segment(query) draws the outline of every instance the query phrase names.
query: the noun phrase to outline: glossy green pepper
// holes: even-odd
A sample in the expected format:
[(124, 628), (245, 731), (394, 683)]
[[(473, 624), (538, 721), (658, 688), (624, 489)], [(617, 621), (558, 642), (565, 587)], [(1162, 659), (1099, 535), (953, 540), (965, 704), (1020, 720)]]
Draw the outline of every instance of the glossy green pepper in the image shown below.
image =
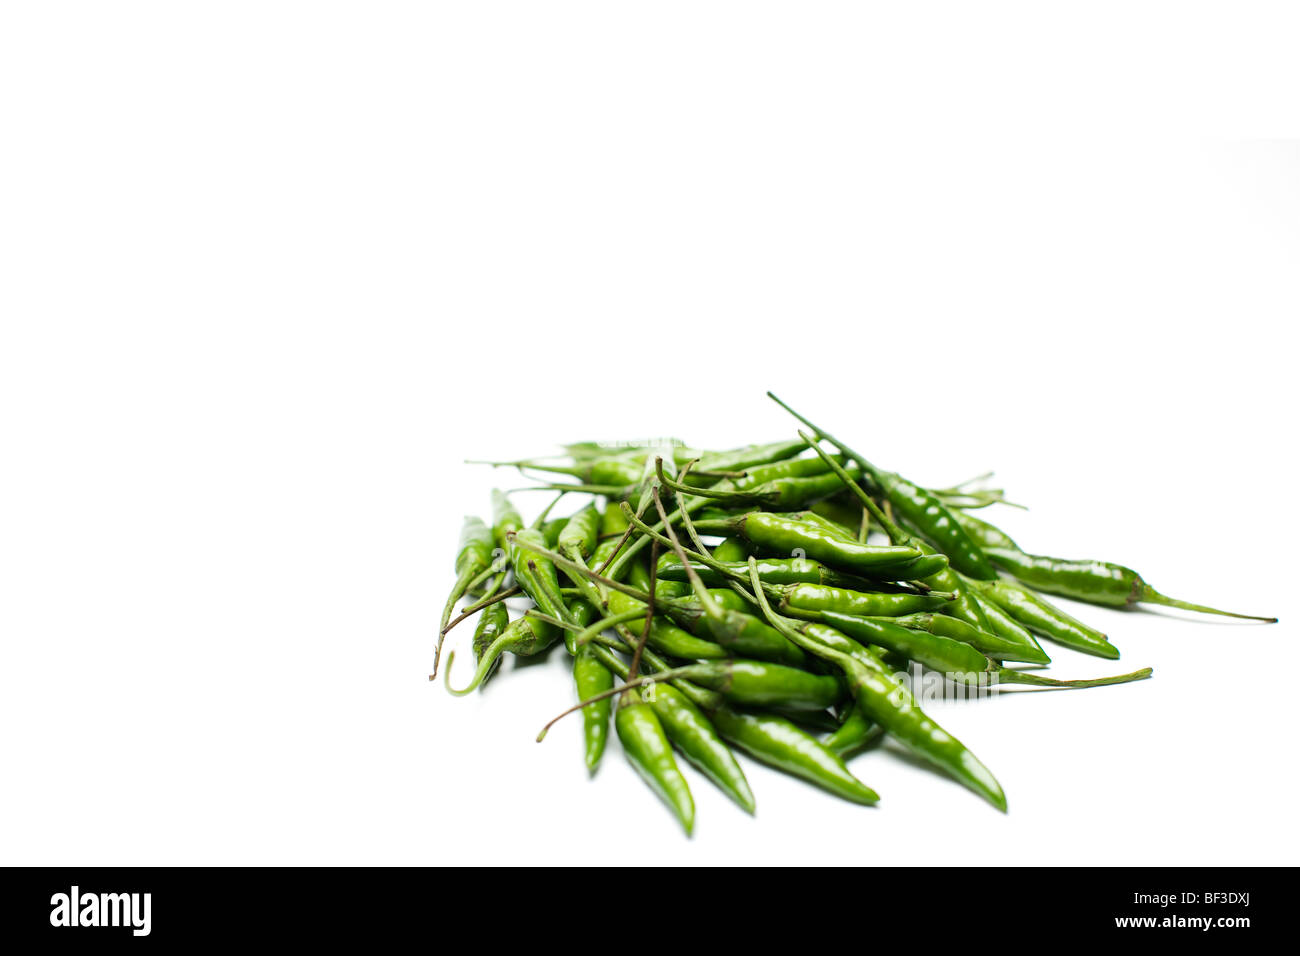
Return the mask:
[[(799, 511), (782, 513), (782, 517), (792, 520), (799, 521), (817, 526), (833, 537), (850, 542), (860, 543), (857, 535), (853, 530), (838, 522), (827, 517), (815, 510), (807, 509)], [(838, 473), (834, 473), (833, 477), (842, 484), (844, 479)], [(850, 474), (845, 469), (844, 474)]]
[[(606, 538), (599, 541), (589, 560), (589, 564), (592, 569), (599, 569), (605, 565), (613, 555), (619, 544), (620, 538)], [(618, 577), (611, 571), (604, 572), (611, 578)]]
[(1071, 560), (1027, 554), (1018, 550), (990, 549), (989, 554), (999, 567), (1010, 572), (1022, 583), (1041, 591), (1094, 604), (1127, 609), (1138, 603), (1148, 603), (1224, 616), (1276, 623), (1276, 618), (1235, 613), (1171, 598), (1158, 592), (1145, 582), (1137, 572), (1124, 566), (1102, 561)]
[(703, 662), (679, 669), (684, 678), (720, 693), (730, 701), (743, 706), (779, 706), (786, 709), (816, 711), (827, 709), (844, 698), (844, 689), (839, 680), (833, 676), (812, 674), (806, 671), (767, 662), (739, 659)]
[(689, 836), (693, 831), (695, 809), (689, 786), (678, 768), (672, 753), (672, 748), (652, 707), (634, 693), (628, 693), (614, 715), (616, 731), (629, 761), (647, 783), (673, 812)]
[(1015, 637), (1010, 639), (995, 633), (981, 630), (958, 618), (932, 613), (918, 613), (892, 618), (894, 623), (968, 644), (993, 659), (1004, 661), (1018, 661), (1037, 664), (1048, 664), (1051, 660), (1032, 637), (1025, 631), (1023, 638)]
[(772, 513), (754, 512), (726, 519), (696, 522), (699, 531), (742, 535), (753, 544), (768, 551), (809, 557), (858, 576), (891, 580), (904, 580), (926, 578), (948, 565), (943, 555), (925, 555), (915, 547), (897, 546), (873, 546), (835, 537), (810, 524)]
[(1018, 546), (1005, 532), (988, 522), (963, 510), (957, 509), (952, 512), (958, 522), (977, 543), (985, 549), (1005, 549), (1020, 550)]
[(539, 530), (541, 531), (548, 546), (553, 548), (558, 545), (559, 538), (570, 519), (562, 517), (548, 520), (542, 523)]
[[(757, 557), (760, 579), (766, 584), (776, 585), (811, 584), (844, 587), (862, 586), (867, 583), (865, 579), (836, 571), (808, 558), (779, 558)], [(694, 568), (705, 584), (714, 587), (724, 585), (746, 571), (748, 556), (731, 559), (732, 550), (726, 547), (727, 543), (740, 540), (729, 538), (714, 550), (714, 557), (726, 572), (707, 565)], [(685, 581), (687, 577), (685, 567), (673, 557), (669, 556), (660, 567), (658, 573), (661, 578), (672, 581)]]
[(780, 597), (779, 612), (788, 616), (817, 620), (822, 611), (829, 610), (859, 616), (892, 616), (944, 608), (950, 601), (948, 595), (938, 596), (931, 594), (866, 592), (822, 585), (800, 584), (776, 589)]
[[(549, 550), (543, 533), (537, 529), (527, 528), (514, 533), (509, 540), (511, 547), (511, 561), (516, 582), (542, 612), (559, 620), (572, 623), (573, 619), (561, 593), (555, 564), (538, 552)], [(573, 652), (570, 632), (566, 632), (566, 646)]]
[(494, 547), (492, 563), (469, 584), (468, 592), (477, 593), (480, 585), (489, 578), (493, 579), (483, 592), (484, 596), (488, 596), (496, 592), (501, 586), (505, 577), (505, 572), (509, 565), (509, 540), (512, 535), (525, 527), (522, 517), (512, 504), (506, 494), (498, 489), (491, 489), (491, 504), (493, 516), (492, 535)]
[(509, 540), (511, 535), (525, 528), (522, 517), (510, 501), (507, 495), (498, 489), (491, 489), (491, 499), (493, 515), (493, 535), (497, 547), (505, 551), (509, 551)]
[(840, 528), (843, 533), (856, 539), (858, 530), (862, 524), (862, 508), (847, 488), (839, 494), (817, 502), (811, 505), (810, 510), (826, 521)]
[[(662, 578), (658, 569), (662, 568), (669, 555), (661, 553), (655, 577), (655, 595), (660, 598), (670, 598), (679, 597), (689, 592), (689, 588), (685, 583)], [(636, 586), (648, 591), (650, 583), (649, 568), (637, 562), (629, 568), (628, 581)]]
[(455, 567), (457, 579), (453, 594), (445, 606), (443, 620), (444, 626), (456, 601), (464, 594), (469, 585), (491, 565), (494, 555), (494, 540), (492, 530), (477, 516), (467, 516), (463, 522)]
[(1006, 581), (985, 582), (979, 589), (980, 593), (1030, 631), (1064, 646), (1090, 654), (1110, 659), (1119, 659), (1120, 652), (1103, 633), (1079, 621), (1027, 589)]
[(1141, 602), (1230, 617), (1275, 622), (1277, 618), (1240, 614), (1170, 598), (1151, 588), (1135, 570), (1111, 562), (1063, 559), (1025, 553), (1010, 536), (989, 522), (963, 512), (958, 512), (958, 521), (980, 544), (993, 562), (1025, 584), (1040, 591), (1099, 605), (1127, 609)]
[[(750, 552), (743, 540), (737, 537), (727, 537), (713, 549), (713, 558), (720, 563), (737, 562), (743, 564), (747, 561)], [(681, 577), (674, 580), (685, 580), (685, 569), (669, 554), (669, 560), (661, 567), (659, 572), (660, 576), (664, 576), (664, 567), (670, 567), (675, 564), (681, 573)]]
[(481, 581), (492, 564), (493, 558), (493, 534), (481, 519), (468, 515), (463, 522), (455, 566), (457, 578), (442, 612), (439, 634), (436, 645), (433, 675), (437, 674), (447, 626), (455, 605), (477, 581)]
[(445, 676), (447, 691), (457, 696), (468, 694), (482, 684), (494, 669), (501, 654), (508, 651), (522, 658), (539, 654), (553, 646), (560, 637), (559, 629), (544, 621), (526, 615), (510, 623), (487, 648), (480, 659), (474, 676), (468, 685), (459, 690), (451, 688), (450, 679), (451, 669), (455, 653), (449, 654), (449, 664)]
[(598, 540), (602, 542), (610, 538), (619, 538), (627, 531), (628, 525), (616, 501), (610, 501), (600, 513)]
[(723, 737), (761, 762), (803, 779), (849, 801), (872, 806), (880, 800), (878, 794), (855, 777), (845, 765), (842, 759), (821, 742), (786, 718), (763, 713), (723, 707), (712, 713), (714, 723)]
[(744, 490), (773, 481), (795, 478), (817, 477), (828, 473), (830, 469), (818, 457), (805, 457), (788, 459), (770, 464), (754, 466), (746, 469), (744, 477), (733, 480), (732, 486), (738, 490)]
[(723, 507), (756, 506), (773, 511), (782, 511), (800, 507), (838, 492), (842, 487), (838, 477), (829, 473), (802, 477), (792, 476), (774, 478), (758, 483), (735, 481), (725, 488), (708, 490), (691, 486), (663, 475), (661, 470), (660, 483), (671, 490), (708, 498)]
[[(599, 698), (583, 710), (584, 732), (584, 759), (589, 772), (594, 772), (599, 764), (607, 743), (613, 698), (601, 696), (614, 686), (613, 675), (589, 645), (583, 645), (573, 650), (573, 675), (578, 701)], [(571, 617), (578, 626), (585, 627), (595, 619), (595, 611), (586, 601), (575, 601), (570, 608)]]
[(712, 452), (700, 454), (696, 470), (706, 472), (739, 471), (784, 460), (798, 455), (803, 449), (802, 443), (786, 440), (758, 445), (751, 445), (723, 452)]
[[(548, 544), (569, 559), (585, 568), (587, 558), (591, 556), (598, 546), (601, 516), (593, 505), (580, 510), (570, 518), (554, 544)], [(595, 607), (603, 607), (605, 594), (597, 585), (581, 574), (568, 574), (570, 578), (588, 603)]]
[(600, 514), (593, 505), (589, 505), (576, 513), (568, 519), (560, 533), (554, 546), (559, 552), (573, 559), (587, 559), (597, 546), (601, 522)]
[[(486, 606), (481, 612), (472, 642), (473, 651), (476, 664), (482, 661), (495, 641), (502, 635), (509, 624), (509, 614), (503, 601)], [(490, 670), (483, 680), (492, 675)]]

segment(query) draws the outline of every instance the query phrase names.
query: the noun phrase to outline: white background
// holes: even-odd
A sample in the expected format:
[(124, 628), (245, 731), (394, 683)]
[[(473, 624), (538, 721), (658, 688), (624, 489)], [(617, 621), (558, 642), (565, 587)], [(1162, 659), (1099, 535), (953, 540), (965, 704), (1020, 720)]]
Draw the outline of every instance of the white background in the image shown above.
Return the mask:
[[(1295, 863), (1295, 381), (1300, 152), (1294, 138), (1295, 23), (1268, 5), (818, 4), (11, 4), (0, 15), (0, 611), (2, 626), (0, 861), (30, 864), (577, 862), (908, 863)], [(673, 435), (715, 448), (791, 434), (767, 387), (918, 481), (943, 485), (991, 467), (1028, 513), (1005, 512), (1005, 526), (1031, 550), (1125, 561), (1170, 594), (1283, 617), (1272, 627), (1083, 608), (1124, 650), (1119, 665), (1059, 651), (1056, 674), (1085, 677), (1150, 664), (1156, 679), (1132, 686), (937, 706), (933, 712), (995, 771), (1009, 794), (1009, 815), (886, 750), (852, 765), (884, 798), (877, 809), (856, 808), (747, 761), (760, 811), (750, 820), (692, 771), (698, 834), (688, 842), (613, 746), (594, 781), (582, 767), (576, 718), (536, 745), (538, 725), (572, 700), (566, 660), (505, 672), (481, 695), (453, 700), (425, 677), (463, 513), (485, 513), (495, 475), (460, 459), (542, 453), (561, 440)]]

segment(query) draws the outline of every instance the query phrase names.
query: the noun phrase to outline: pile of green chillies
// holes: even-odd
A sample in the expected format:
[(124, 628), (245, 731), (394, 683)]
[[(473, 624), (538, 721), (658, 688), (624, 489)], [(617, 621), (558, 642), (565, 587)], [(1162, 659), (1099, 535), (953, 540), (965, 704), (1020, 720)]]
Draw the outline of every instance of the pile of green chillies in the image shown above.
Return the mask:
[[(437, 676), (445, 636), (459, 621), (478, 615), (472, 643), (476, 670), (466, 686), (452, 689), (452, 653), (443, 672), (451, 694), (466, 695), (492, 677), (504, 653), (534, 657), (562, 643), (571, 660), (577, 706), (583, 720), (586, 765), (594, 773), (606, 748), (611, 721), (627, 758), (691, 833), (694, 801), (676, 758), (683, 757), (752, 814), (754, 799), (735, 750), (856, 803), (873, 805), (879, 798), (846, 764), (887, 735), (1005, 812), (1006, 796), (992, 773), (964, 745), (925, 714), (913, 695), (907, 675), (935, 672), (948, 687), (985, 694), (1008, 684), (1065, 690), (1130, 682), (1151, 676), (1150, 668), (1095, 680), (1057, 680), (1037, 672), (1051, 661), (1040, 640), (1113, 660), (1120, 654), (1107, 635), (1051, 604), (1045, 594), (1121, 609), (1143, 603), (1266, 621), (1168, 598), (1130, 569), (1110, 562), (1068, 560), (1029, 553), (975, 511), (1003, 501), (1002, 492), (963, 485), (933, 490), (886, 471), (768, 393), (804, 426), (795, 439), (722, 451), (693, 450), (676, 445), (608, 447), (589, 442), (568, 445), (562, 462), (536, 459), (497, 463), (547, 478), (536, 487), (556, 493), (549, 506), (528, 525), (505, 492), (492, 491), (492, 524), (466, 517), (456, 561), (457, 580), (443, 610), (432, 676)], [(593, 499), (568, 517), (550, 517), (557, 503), (576, 494)], [(514, 597), (523, 611), (511, 621), (507, 602)], [(453, 619), (458, 601), (472, 601)]]

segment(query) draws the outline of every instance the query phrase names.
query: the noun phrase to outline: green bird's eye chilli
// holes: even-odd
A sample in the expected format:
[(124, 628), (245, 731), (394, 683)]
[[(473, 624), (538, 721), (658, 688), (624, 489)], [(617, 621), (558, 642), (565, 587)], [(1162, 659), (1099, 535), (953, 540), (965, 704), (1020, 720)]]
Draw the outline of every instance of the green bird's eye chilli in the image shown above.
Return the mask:
[(469, 516), (464, 519), (455, 566), (457, 576), (455, 584), (445, 604), (440, 623), (439, 635), (436, 646), (433, 676), (437, 675), (443, 643), (449, 620), (456, 604), (490, 567), (493, 560), (493, 533), (480, 518)]
[(1051, 660), (1027, 632), (1021, 637), (1016, 633), (1010, 638), (991, 632), (983, 631), (958, 618), (936, 613), (913, 613), (892, 618), (894, 623), (965, 643), (996, 660), (1047, 665)]
[[(573, 650), (573, 675), (578, 701), (599, 696), (614, 686), (613, 675), (596, 654), (592, 645), (575, 646)], [(594, 773), (599, 765), (607, 743), (612, 705), (611, 698), (602, 698), (583, 710), (584, 759), (589, 772)], [(581, 600), (570, 606), (570, 615), (576, 626), (587, 627), (596, 617), (594, 608)]]
[[(473, 637), (472, 645), (476, 666), (481, 663), (493, 644), (505, 631), (509, 624), (509, 616), (504, 602), (498, 602), (483, 609)], [(489, 669), (484, 676), (484, 681), (490, 677), (498, 658), (494, 656)]]
[(673, 490), (711, 499), (724, 505), (758, 505), (771, 510), (784, 510), (797, 507), (829, 496), (840, 490), (841, 485), (839, 480), (833, 473), (801, 477), (794, 476), (775, 478), (759, 483), (749, 483), (732, 490), (709, 490), (693, 487), (666, 477), (661, 472), (659, 480), (662, 486)]
[(1008, 581), (983, 582), (977, 589), (978, 593), (1029, 631), (1061, 645), (1086, 653), (1116, 660), (1121, 654), (1103, 633), (1079, 621), (1027, 589)]
[[(516, 582), (540, 610), (553, 618), (572, 623), (572, 618), (561, 594), (557, 571), (554, 563), (541, 554), (547, 550), (545, 537), (541, 531), (529, 528), (514, 533), (509, 540), (512, 566)], [(566, 644), (571, 644), (571, 640), (566, 636)]]
[(492, 489), (491, 496), (493, 519), (493, 535), (497, 548), (508, 549), (510, 536), (519, 531), (523, 530), (525, 526), (522, 517), (505, 493), (497, 489)]
[(1027, 554), (1006, 534), (990, 523), (968, 514), (958, 513), (958, 521), (985, 549), (994, 564), (1016, 577), (1020, 582), (1037, 590), (1093, 604), (1126, 609), (1142, 602), (1210, 614), (1275, 623), (1275, 617), (1240, 614), (1167, 597), (1151, 588), (1135, 570), (1111, 562), (1070, 560)]
[[(713, 549), (712, 557), (720, 563), (725, 564), (733, 562), (745, 563), (750, 555), (748, 549), (741, 538), (730, 537), (725, 539)], [(671, 560), (660, 567), (660, 577), (665, 577), (665, 569), (673, 564)], [(685, 580), (684, 569), (678, 564), (682, 577), (678, 578), (668, 578), (672, 580)]]
[(956, 519), (973, 539), (984, 549), (997, 549), (1020, 550), (1014, 541), (1000, 529), (992, 524), (966, 512), (958, 510), (953, 512)]
[(447, 690), (454, 695), (462, 696), (471, 692), (483, 683), (494, 669), (501, 654), (508, 651), (520, 657), (534, 656), (543, 652), (556, 643), (560, 635), (559, 629), (544, 621), (526, 615), (510, 623), (494, 641), (486, 648), (470, 683), (457, 691), (451, 687), (451, 672), (454, 659), (454, 651), (449, 654), (445, 680)]
[(628, 760), (652, 789), (674, 813), (688, 836), (693, 833), (695, 814), (694, 800), (687, 782), (678, 768), (672, 753), (672, 749), (654, 709), (648, 705), (634, 692), (629, 691), (614, 715), (616, 731)]
[(766, 512), (753, 512), (721, 520), (697, 521), (696, 526), (700, 531), (740, 535), (757, 547), (780, 554), (798, 553), (823, 562), (841, 571), (864, 577), (891, 580), (924, 579), (947, 567), (946, 558), (938, 554), (926, 555), (916, 548), (905, 546), (876, 546), (861, 544), (854, 540), (840, 539), (809, 523)]
[[(838, 572), (816, 561), (805, 558), (780, 558), (758, 557), (759, 578), (766, 584), (779, 585), (807, 584), (859, 589), (870, 584), (867, 579)], [(739, 539), (729, 538), (714, 551), (715, 565), (703, 566), (696, 569), (704, 583), (712, 587), (725, 585), (728, 581), (740, 579), (746, 572), (748, 554), (741, 558), (729, 558), (735, 551), (725, 545), (734, 541), (739, 549)], [(677, 560), (668, 560), (660, 565), (659, 576), (670, 581), (686, 581), (685, 567)]]
[[(930, 718), (912, 692), (911, 677), (925, 677), (924, 691), (969, 698), (991, 693), (1097, 688), (1144, 680), (1152, 669), (1067, 681), (1047, 674), (1046, 641), (1112, 660), (1120, 653), (1105, 633), (1063, 611), (1043, 595), (1055, 595), (1121, 610), (1142, 604), (1268, 621), (1166, 597), (1127, 566), (1030, 554), (988, 517), (990, 505), (1018, 507), (986, 475), (946, 488), (927, 488), (875, 464), (768, 393), (804, 427), (796, 439), (713, 450), (660, 441), (582, 442), (561, 446), (563, 454), (486, 463), (516, 468), (535, 489), (554, 494), (529, 524), (504, 490), (491, 491), (491, 524), (471, 516), (462, 525), (452, 588), (442, 608), (431, 679), (438, 675), (444, 639), (457, 624), (479, 614), (473, 637), (474, 673), (462, 687), (453, 687), (454, 653), (441, 674), (449, 692), (466, 695), (494, 676), (505, 653), (534, 658), (562, 643), (568, 652), (576, 701), (542, 728), (538, 740), (563, 716), (581, 711), (584, 763), (594, 775), (614, 730), (627, 760), (691, 835), (696, 805), (678, 762), (683, 757), (744, 810), (753, 814), (756, 800), (734, 750), (859, 805), (876, 805), (879, 797), (844, 762), (887, 737), (1005, 813), (1007, 798), (995, 776), (964, 744)], [(552, 509), (585, 494), (568, 517), (551, 518)]]
[(1037, 590), (1089, 603), (1125, 609), (1141, 602), (1216, 615), (1275, 623), (1277, 618), (1236, 613), (1170, 598), (1154, 590), (1132, 569), (1108, 562), (1070, 560), (1026, 554), (1018, 550), (992, 549), (989, 553), (998, 566), (1011, 573), (1022, 583)]
[(821, 611), (830, 610), (861, 616), (893, 616), (942, 609), (954, 598), (951, 594), (935, 592), (925, 594), (868, 592), (811, 584), (799, 584), (781, 588), (780, 612), (786, 616), (817, 619)]

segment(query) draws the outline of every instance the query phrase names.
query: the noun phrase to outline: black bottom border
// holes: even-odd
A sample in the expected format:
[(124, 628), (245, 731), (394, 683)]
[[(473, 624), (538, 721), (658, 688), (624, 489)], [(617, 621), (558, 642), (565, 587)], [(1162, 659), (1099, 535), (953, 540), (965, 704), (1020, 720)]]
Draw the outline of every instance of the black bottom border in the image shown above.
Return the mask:
[[(249, 939), (291, 939), (295, 942), (424, 938), (435, 945), (455, 939), (457, 926), (561, 936), (578, 927), (593, 940), (648, 924), (681, 922), (675, 934), (718, 933), (770, 943), (773, 921), (788, 922), (794, 932), (870, 933), (870, 939), (901, 939), (920, 945), (978, 938), (1089, 937), (1168, 939), (1179, 947), (1193, 940), (1227, 944), (1263, 928), (1284, 929), (1293, 868), (894, 868), (699, 870), (656, 869), (613, 864), (597, 876), (563, 868), (550, 877), (534, 871), (454, 873), (432, 868), (10, 868), (5, 871), (9, 888), (0, 898), (0, 923), (10, 935), (68, 942), (147, 944), (152, 940), (242, 941)], [(73, 926), (68, 918), (74, 885), (85, 917), (109, 921), (116, 906), (122, 926)], [(102, 908), (85, 900), (101, 894), (124, 894)], [(149, 895), (148, 933), (142, 933), (144, 893)]]

